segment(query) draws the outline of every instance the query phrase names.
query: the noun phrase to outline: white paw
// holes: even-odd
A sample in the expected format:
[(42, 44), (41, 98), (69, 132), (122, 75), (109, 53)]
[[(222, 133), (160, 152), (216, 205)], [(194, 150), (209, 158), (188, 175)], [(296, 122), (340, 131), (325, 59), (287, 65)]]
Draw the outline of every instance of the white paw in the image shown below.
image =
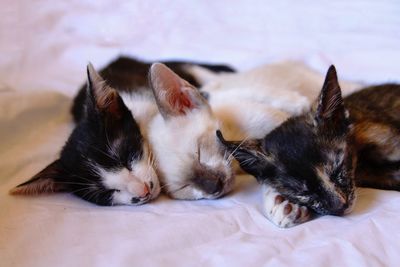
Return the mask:
[(310, 213), (307, 207), (296, 204), (291, 203), (287, 200), (274, 189), (263, 184), (263, 212), (266, 217), (273, 223), (277, 226), (282, 228), (286, 228), (294, 226), (310, 220)]

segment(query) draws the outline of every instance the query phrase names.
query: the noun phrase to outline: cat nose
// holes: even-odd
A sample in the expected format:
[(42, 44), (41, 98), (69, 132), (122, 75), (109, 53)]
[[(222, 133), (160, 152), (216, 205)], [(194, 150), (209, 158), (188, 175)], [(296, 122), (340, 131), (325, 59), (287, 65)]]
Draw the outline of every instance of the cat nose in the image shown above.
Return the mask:
[(344, 205), (335, 209), (330, 212), (330, 216), (331, 215), (341, 216), (346, 214), (346, 210), (348, 209), (349, 205), (347, 204)]
[(140, 196), (138, 197), (133, 197), (131, 200), (132, 203), (135, 204), (139, 203), (140, 201), (149, 196), (150, 196), (150, 191), (149, 187), (145, 182), (142, 188), (142, 193), (138, 195)]
[(137, 196), (141, 198), (145, 197), (150, 194), (151, 191), (149, 185), (145, 184), (147, 183), (137, 181), (133, 181), (128, 184), (128, 191), (132, 194)]
[(142, 192), (141, 197), (145, 197), (149, 195), (150, 193), (150, 189), (148, 185), (146, 184), (148, 183), (144, 183), (143, 194)]
[(348, 211), (349, 206), (349, 202), (346, 198), (342, 197), (338, 198), (336, 198), (331, 200), (330, 206), (331, 206), (329, 214), (332, 215), (341, 216), (347, 213), (345, 212)]
[(217, 194), (221, 192), (222, 192), (223, 186), (223, 182), (221, 178), (211, 177), (199, 177), (194, 179), (195, 184), (202, 190), (208, 194)]

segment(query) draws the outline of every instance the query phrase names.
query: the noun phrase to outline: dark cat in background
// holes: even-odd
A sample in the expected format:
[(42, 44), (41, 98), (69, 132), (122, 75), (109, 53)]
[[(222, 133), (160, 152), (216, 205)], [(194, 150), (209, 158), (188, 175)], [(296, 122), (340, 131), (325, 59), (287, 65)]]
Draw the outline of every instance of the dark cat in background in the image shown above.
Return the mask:
[(309, 209), (319, 214), (343, 215), (349, 212), (354, 205), (355, 195), (355, 186), (369, 187), (381, 189), (400, 190), (400, 85), (390, 84), (368, 87), (343, 99), (337, 77), (335, 68), (331, 66), (328, 71), (320, 95), (309, 111), (297, 116), (290, 118), (262, 139), (233, 142), (224, 140), (222, 134), (218, 133), (221, 140), (232, 153), (245, 171), (253, 175), (265, 186), (264, 201), (264, 213), (269, 218), (273, 217), (273, 213), (281, 209), (282, 219), (274, 222), (282, 227), (289, 227), (308, 220), (310, 216)]

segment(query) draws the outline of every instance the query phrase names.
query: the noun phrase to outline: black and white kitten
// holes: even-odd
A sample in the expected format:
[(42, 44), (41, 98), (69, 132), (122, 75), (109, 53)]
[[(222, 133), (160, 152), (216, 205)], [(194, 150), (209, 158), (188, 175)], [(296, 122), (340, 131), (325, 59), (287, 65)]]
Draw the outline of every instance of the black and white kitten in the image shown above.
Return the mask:
[(93, 203), (106, 206), (119, 205), (138, 205), (143, 204), (158, 196), (160, 192), (159, 180), (154, 170), (153, 161), (149, 148), (143, 137), (139, 126), (126, 106), (117, 91), (108, 85), (89, 63), (87, 71), (88, 77), (87, 87), (82, 91), (85, 96), (81, 101), (82, 108), (78, 123), (62, 150), (59, 158), (29, 180), (13, 189), (10, 193), (29, 195), (57, 192), (69, 192), (81, 198)]
[(343, 215), (349, 212), (354, 205), (356, 185), (391, 190), (400, 190), (400, 85), (385, 85), (366, 88), (343, 99), (337, 77), (335, 68), (331, 66), (328, 71), (320, 95), (309, 111), (297, 116), (291, 117), (274, 130), (261, 139), (248, 140), (241, 142), (232, 142), (224, 140), (221, 133), (218, 134), (222, 142), (231, 150), (243, 169), (256, 177), (258, 181), (264, 185), (264, 213), (269, 218), (273, 218), (276, 212), (282, 214), (280, 220), (273, 219), (278, 226), (287, 227), (306, 221), (311, 217), (308, 208), (319, 214)]

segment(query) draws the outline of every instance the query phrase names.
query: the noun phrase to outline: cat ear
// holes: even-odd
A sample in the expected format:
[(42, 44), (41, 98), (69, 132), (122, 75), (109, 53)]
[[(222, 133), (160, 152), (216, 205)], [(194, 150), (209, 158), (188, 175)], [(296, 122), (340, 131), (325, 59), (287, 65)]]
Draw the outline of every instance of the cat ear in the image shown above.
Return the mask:
[(63, 172), (59, 160), (56, 160), (30, 179), (27, 181), (10, 190), (10, 194), (19, 195), (37, 195), (47, 193), (51, 193), (65, 191), (65, 187), (56, 181), (56, 177), (63, 175)]
[(156, 63), (151, 66), (149, 73), (149, 82), (154, 94), (160, 112), (165, 119), (169, 117), (185, 115), (190, 111), (195, 109), (199, 109), (204, 107), (208, 108), (208, 105), (206, 101), (201, 95), (197, 88), (196, 88), (180, 77), (165, 65), (160, 63)]
[(322, 121), (333, 119), (331, 120), (341, 119), (345, 112), (343, 100), (339, 84), (335, 67), (331, 65), (326, 75), (325, 81), (323, 85), (322, 89), (316, 104), (315, 117), (317, 124), (324, 122)]
[(94, 68), (90, 62), (87, 67), (87, 93), (92, 102), (94, 103), (97, 110), (104, 111), (116, 116), (121, 116), (122, 112), (122, 105), (124, 105), (122, 99), (121, 100), (117, 91), (111, 87), (107, 85), (105, 81)]
[(218, 130), (216, 133), (219, 140), (234, 157), (239, 163), (242, 169), (246, 172), (254, 176), (258, 179), (260, 175), (268, 163), (266, 160), (265, 154), (266, 154), (262, 148), (262, 141), (255, 139), (251, 140), (235, 141), (229, 141), (225, 140), (221, 132)]

